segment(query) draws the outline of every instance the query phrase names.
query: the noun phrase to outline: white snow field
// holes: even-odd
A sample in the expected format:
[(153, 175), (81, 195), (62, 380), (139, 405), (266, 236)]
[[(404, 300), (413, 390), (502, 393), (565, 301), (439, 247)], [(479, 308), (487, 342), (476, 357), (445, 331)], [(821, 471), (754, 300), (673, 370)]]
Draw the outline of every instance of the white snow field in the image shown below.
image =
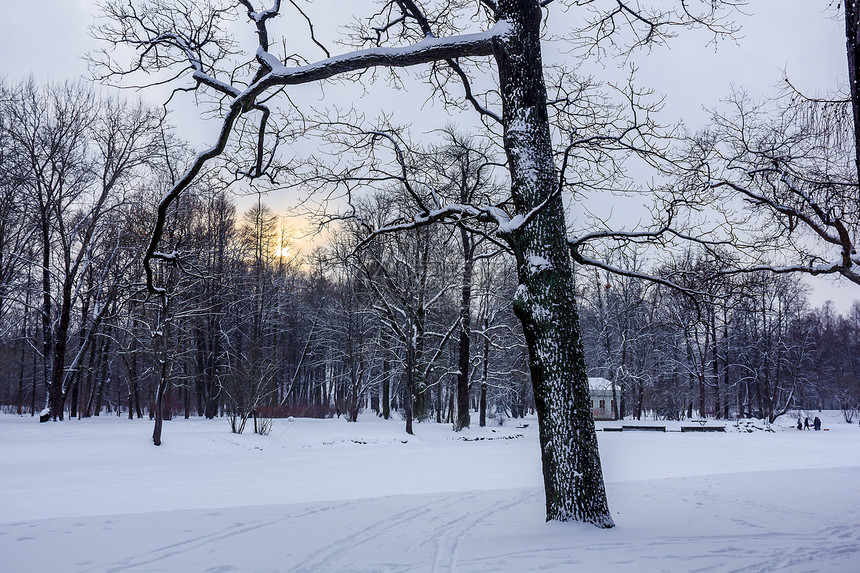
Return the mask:
[(232, 435), (225, 420), (176, 420), (165, 423), (163, 447), (151, 446), (151, 422), (105, 417), (40, 425), (28, 417), (0, 415), (0, 572), (531, 572), (795, 572), (860, 573), (860, 427), (844, 423), (836, 412), (823, 412), (824, 431), (797, 431), (787, 416), (770, 431), (740, 432), (731, 424), (727, 433), (598, 432), (610, 505), (618, 527), (607, 531), (583, 524), (545, 523), (536, 420), (470, 430), (456, 435), (448, 425), (415, 424), (416, 436), (405, 435), (402, 423), (365, 416), (353, 425), (340, 420), (277, 420), (270, 436)]

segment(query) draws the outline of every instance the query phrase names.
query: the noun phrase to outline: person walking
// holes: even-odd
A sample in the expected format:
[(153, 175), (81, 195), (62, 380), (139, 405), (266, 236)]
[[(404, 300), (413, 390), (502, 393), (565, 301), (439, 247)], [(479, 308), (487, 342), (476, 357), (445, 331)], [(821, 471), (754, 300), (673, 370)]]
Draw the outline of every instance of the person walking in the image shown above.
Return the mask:
[(820, 419), (816, 416), (813, 421), (814, 428), (817, 432), (818, 431), (821, 429), (821, 423)]
[(804, 424), (804, 429), (806, 430), (810, 430), (810, 423), (808, 415), (805, 419)]

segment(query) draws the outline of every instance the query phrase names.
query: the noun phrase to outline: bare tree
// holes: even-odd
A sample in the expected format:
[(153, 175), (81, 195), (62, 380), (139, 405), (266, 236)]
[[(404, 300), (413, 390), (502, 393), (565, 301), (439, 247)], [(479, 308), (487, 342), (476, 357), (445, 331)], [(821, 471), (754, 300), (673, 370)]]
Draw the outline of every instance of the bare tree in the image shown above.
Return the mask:
[[(449, 201), (462, 204), (491, 203), (493, 198), (500, 195), (492, 180), (493, 158), (488, 145), (480, 143), (473, 138), (464, 137), (451, 130), (445, 132), (446, 139), (442, 147), (430, 149), (428, 153), (423, 154), (422, 163), (431, 165), (430, 185), (436, 187), (438, 193)], [(459, 311), (459, 330), (456, 399), (456, 415), (453, 428), (457, 431), (470, 427), (470, 410), (469, 406), (471, 371), (473, 277), (475, 261), (500, 254), (499, 246), (487, 241), (486, 230), (475, 226), (477, 222), (459, 221), (456, 225), (458, 230), (463, 262)]]
[[(310, 57), (278, 53), (278, 44), (270, 39), (270, 25), (284, 8), (296, 19), (306, 16), (298, 2), (275, 2), (262, 11), (250, 0), (210, 4), (154, 0), (147, 2), (106, 2), (104, 10), (109, 19), (95, 33), (114, 46), (131, 47), (137, 52), (131, 62), (117, 62), (108, 51), (97, 58), (103, 78), (118, 78), (141, 71), (166, 78), (181, 76), (191, 78), (192, 88), (218, 99), (223, 124), (217, 141), (200, 155), (160, 204), (152, 240), (143, 259), (152, 292), (163, 292), (153, 281), (152, 264), (155, 259), (172, 260), (172, 255), (158, 250), (167, 210), (172, 201), (192, 182), (206, 163), (224, 152), (235, 129), (256, 116), (259, 138), (246, 173), (259, 177), (268, 165), (266, 135), (272, 116), (267, 105), (275, 93), (288, 93), (288, 86), (316, 82), (380, 67), (392, 69), (431, 63), (445, 81), (434, 84), (450, 95), (453, 81), (462, 82), (466, 100), (487, 123), (502, 131), (511, 191), (510, 205), (428, 205), (413, 218), (414, 226), (444, 219), (475, 218), (496, 225), (499, 238), (507, 243), (517, 260), (520, 285), (514, 307), (528, 342), (532, 380), (539, 417), (548, 520), (583, 520), (605, 528), (613, 525), (606, 502), (589, 399), (577, 315), (562, 198), (565, 167), (559, 169), (555, 161), (541, 47), (542, 10), (561, 3), (586, 14), (587, 25), (574, 38), (596, 50), (617, 40), (620, 29), (632, 30), (630, 45), (643, 46), (661, 41), (673, 25), (713, 25), (718, 1), (672, 3), (668, 8), (645, 8), (615, 1), (579, 3), (530, 0), (481, 0), (476, 7), (470, 2), (444, 2), (432, 5), (412, 0), (380, 1), (377, 12), (357, 28), (351, 39), (357, 50), (331, 57), (309, 26), (309, 47), (328, 56), (316, 62)], [(235, 67), (230, 60), (237, 49), (224, 27), (241, 7), (258, 34), (252, 65)], [(467, 61), (492, 56), (497, 72), (495, 89), (475, 94)], [(612, 134), (580, 139), (565, 156), (598, 150), (602, 141), (623, 150), (633, 146), (611, 127)]]
[[(8, 133), (22, 160), (17, 165), (20, 181), (29, 198), (31, 220), (39, 238), (41, 283), (42, 359), (48, 397), (43, 419), (62, 419), (64, 404), (86, 350), (99, 323), (110, 308), (110, 304), (100, 304), (92, 316), (83, 316), (92, 323), (81, 327), (86, 334), (77, 348), (70, 348), (75, 310), (80, 303), (88, 300), (86, 279), (93, 265), (103, 264), (109, 269), (110, 254), (99, 262), (96, 253), (112, 232), (111, 216), (150, 162), (154, 130), (159, 121), (155, 114), (141, 105), (134, 106), (99, 98), (82, 85), (71, 84), (41, 87), (30, 81), (19, 85), (3, 110), (9, 122)], [(117, 294), (115, 290), (107, 288), (101, 292)], [(71, 354), (71, 363), (65, 362)]]
[(398, 342), (398, 351), (394, 356), (402, 364), (405, 386), (403, 401), (407, 433), (413, 434), (413, 419), (424, 420), (430, 415), (430, 390), (440, 382), (433, 379), (445, 347), (460, 324), (459, 316), (435, 330), (431, 314), (446, 301), (446, 296), (453, 290), (445, 266), (441, 234), (438, 229), (427, 227), (405, 230), (401, 233), (377, 235), (368, 240), (366, 225), (372, 221), (381, 222), (401, 217), (410, 212), (408, 203), (394, 199), (397, 193), (385, 193), (356, 204), (358, 216), (349, 227), (351, 248), (355, 251), (354, 259), (365, 287), (373, 296), (373, 307), (378, 312), (390, 339)]
[[(688, 190), (699, 189), (702, 193), (697, 202), (721, 207), (732, 227), (727, 243), (733, 243), (744, 270), (764, 270), (777, 273), (802, 272), (814, 275), (837, 274), (860, 285), (857, 250), (860, 216), (860, 68), (860, 3), (850, 0), (835, 6), (844, 10), (849, 86), (836, 86), (827, 94), (811, 96), (798, 91), (786, 77), (783, 93), (769, 102), (758, 102), (736, 89), (728, 99), (729, 112), (714, 113), (711, 127), (691, 139), (686, 160), (679, 162), (686, 175), (679, 187)], [(745, 207), (738, 215), (738, 205)]]

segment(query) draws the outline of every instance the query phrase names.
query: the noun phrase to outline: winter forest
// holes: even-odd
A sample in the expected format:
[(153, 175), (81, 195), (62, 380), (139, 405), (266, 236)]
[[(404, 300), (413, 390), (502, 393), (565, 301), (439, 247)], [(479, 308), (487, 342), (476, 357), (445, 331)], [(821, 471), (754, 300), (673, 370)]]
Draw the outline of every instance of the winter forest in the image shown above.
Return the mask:
[[(47, 388), (55, 384), (62, 391), (60, 417), (85, 417), (109, 414), (153, 418), (159, 380), (167, 378), (162, 407), (166, 416), (228, 417), (238, 433), (253, 413), (262, 432), (270, 417), (343, 417), (354, 422), (362, 409), (388, 418), (393, 409), (410, 421), (457, 424), (459, 371), (465, 363), (468, 408), (480, 414), (481, 425), (499, 413), (515, 418), (534, 409), (524, 337), (510, 306), (517, 278), (511, 258), (492, 240), (455, 227), (431, 226), (368, 238), (368, 224), (410, 215), (409, 201), (394, 183), (356, 204), (356, 217), (338, 224), (322, 245), (304, 253), (293, 247), (292, 229), (265, 202), (265, 196), (241, 214), (217, 173), (202, 180), (171, 210), (165, 231), (181, 256), (180, 265), (159, 269), (170, 294), (163, 299), (146, 295), (140, 262), (158, 200), (171, 179), (171, 166), (189, 153), (151, 109), (100, 97), (82, 84), (40, 85), (26, 82), (3, 85), (2, 272), (2, 404), (7, 411), (37, 415), (45, 406)], [(659, 276), (680, 275), (709, 297), (696, 298), (665, 285), (583, 266), (577, 269), (576, 285), (588, 375), (615, 380), (619, 388), (617, 418), (775, 418), (791, 408), (844, 409), (849, 419), (860, 401), (860, 305), (841, 316), (828, 304), (812, 307), (802, 276), (759, 273), (706, 279), (717, 263), (705, 248), (688, 249), (653, 268), (644, 268), (636, 246), (606, 254), (616, 265)], [(410, 177), (431, 179), (448, 196), (501, 194), (496, 182), (482, 180), (479, 170), (495, 158), (473, 140), (450, 131), (446, 143), (410, 156)]]
[[(855, 529), (860, 499), (848, 490), (848, 471), (856, 471), (860, 414), (860, 78), (860, 1), (820, 2), (820, 17), (839, 23), (838, 77), (832, 84), (809, 86), (787, 61), (778, 84), (760, 94), (730, 80), (709, 101), (677, 103), (670, 94), (698, 81), (709, 55), (746, 42), (744, 23), (757, 3), (727, 0), (181, 0), (103, 0), (91, 2), (85, 78), (0, 75), (0, 418), (12, 495), (46, 494), (29, 515), (22, 504), (0, 523), (0, 540), (23, 568), (26, 545), (49, 544), (68, 519), (124, 516), (104, 526), (123, 540), (95, 559), (85, 548), (97, 525), (92, 520), (65, 546), (79, 571), (133, 571), (159, 561), (167, 570), (444, 571), (630, 571), (653, 558), (680, 572), (695, 562), (715, 570), (855, 570), (860, 544)], [(674, 49), (699, 59), (687, 77), (654, 83), (654, 62)], [(276, 558), (269, 547), (283, 519), (313, 541)], [(785, 510), (827, 522), (798, 546), (800, 532), (767, 533), (783, 526)], [(81, 501), (50, 502), (63, 491), (63, 471), (43, 476), (27, 465), (56, 455)], [(648, 515), (693, 498), (709, 515), (686, 528), (683, 510), (651, 525)], [(124, 479), (157, 501), (132, 500), (120, 514), (112, 509)], [(98, 450), (143, 464), (125, 477), (91, 455)], [(249, 561), (236, 566), (234, 555), (195, 557), (223, 537)], [(852, 303), (823, 298), (816, 287), (828, 279), (848, 286)], [(417, 550), (383, 562), (399, 525)], [(147, 523), (152, 551), (130, 554), (133, 523)], [(604, 550), (600, 535), (622, 535), (632, 559)], [(816, 473), (823, 487), (811, 494), (793, 467)], [(657, 538), (682, 540), (683, 552), (660, 556)], [(741, 556), (724, 557), (726, 537), (740, 531)], [(795, 508), (764, 483), (779, 478)], [(728, 513), (729, 499), (743, 499), (744, 517)], [(750, 50), (768, 50), (768, 39), (753, 38)], [(332, 509), (342, 516), (326, 542)], [(218, 459), (222, 474), (202, 469)]]

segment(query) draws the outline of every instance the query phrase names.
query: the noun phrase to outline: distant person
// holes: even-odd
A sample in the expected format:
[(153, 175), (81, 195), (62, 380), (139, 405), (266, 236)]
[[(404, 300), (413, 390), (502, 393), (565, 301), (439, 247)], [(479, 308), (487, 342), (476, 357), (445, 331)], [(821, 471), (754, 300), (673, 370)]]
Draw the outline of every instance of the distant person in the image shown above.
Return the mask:
[(802, 423), (801, 418), (798, 418), (797, 423), (797, 429), (799, 430), (803, 430), (803, 426)]
[(808, 415), (805, 419), (804, 424), (804, 429), (806, 430), (810, 430), (810, 423)]
[(818, 431), (821, 429), (821, 423), (820, 419), (816, 416), (814, 419), (813, 423), (814, 427), (815, 430)]

